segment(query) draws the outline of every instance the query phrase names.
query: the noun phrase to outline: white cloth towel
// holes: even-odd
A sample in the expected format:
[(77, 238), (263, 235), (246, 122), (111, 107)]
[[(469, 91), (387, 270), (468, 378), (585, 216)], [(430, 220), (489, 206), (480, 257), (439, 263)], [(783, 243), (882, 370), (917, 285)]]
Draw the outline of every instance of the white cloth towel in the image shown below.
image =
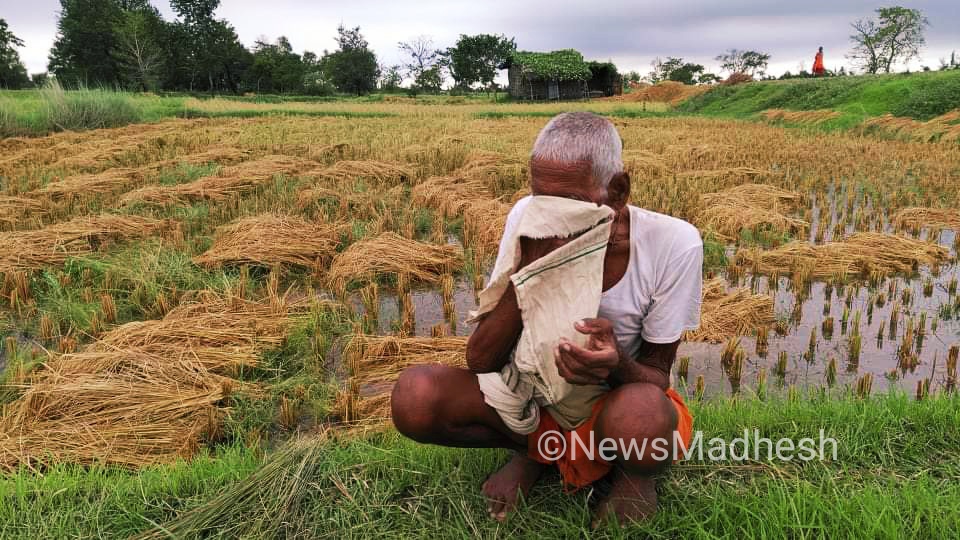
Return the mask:
[[(560, 376), (556, 364), (555, 351), (562, 337), (583, 346), (588, 338), (574, 329), (574, 321), (596, 317), (601, 298), (604, 259), (614, 212), (610, 207), (570, 199), (535, 195), (524, 210), (518, 226), (501, 244), (501, 251), (488, 285), (479, 295), (479, 308), (471, 314), (471, 321), (477, 320), (496, 306), (512, 280), (523, 319), (523, 330), (511, 359), (500, 372), (480, 374), (477, 378), (486, 403), (497, 410), (507, 427), (519, 434), (530, 434), (539, 426), (539, 407), (543, 405), (564, 429), (572, 430), (590, 417), (594, 401), (610, 389), (602, 385), (572, 385)], [(565, 238), (573, 236), (573, 240), (518, 271), (520, 259), (520, 238)]]

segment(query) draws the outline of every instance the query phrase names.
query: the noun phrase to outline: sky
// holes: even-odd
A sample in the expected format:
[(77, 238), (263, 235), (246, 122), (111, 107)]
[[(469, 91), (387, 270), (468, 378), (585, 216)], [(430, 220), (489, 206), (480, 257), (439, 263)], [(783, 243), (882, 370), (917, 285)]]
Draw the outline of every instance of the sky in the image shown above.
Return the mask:
[[(633, 70), (646, 74), (654, 57), (674, 56), (705, 65), (709, 71), (720, 71), (714, 57), (730, 48), (758, 50), (772, 54), (768, 73), (778, 75), (786, 71), (810, 70), (817, 47), (823, 46), (828, 70), (851, 65), (844, 55), (850, 50), (850, 22), (869, 17), (882, 3), (854, 0), (761, 1), (757, 0), (689, 1), (645, 0), (468, 0), (321, 0), (223, 0), (215, 15), (228, 20), (248, 47), (263, 36), (272, 41), (282, 35), (288, 38), (296, 51), (334, 49), (337, 25), (358, 26), (383, 65), (401, 64), (403, 58), (396, 43), (420, 36), (430, 36), (438, 49), (453, 45), (459, 34), (501, 33), (514, 38), (520, 50), (545, 51), (568, 48), (578, 49), (588, 60), (613, 61), (621, 72)], [(30, 73), (45, 71), (49, 50), (55, 38), (59, 0), (0, 0), (0, 18), (6, 19), (12, 31), (26, 43), (19, 52)], [(934, 69), (955, 49), (960, 53), (960, 0), (912, 1), (905, 6), (922, 10), (930, 21), (922, 56), (907, 67), (914, 71), (924, 64)], [(167, 0), (150, 0), (169, 21), (174, 17)]]

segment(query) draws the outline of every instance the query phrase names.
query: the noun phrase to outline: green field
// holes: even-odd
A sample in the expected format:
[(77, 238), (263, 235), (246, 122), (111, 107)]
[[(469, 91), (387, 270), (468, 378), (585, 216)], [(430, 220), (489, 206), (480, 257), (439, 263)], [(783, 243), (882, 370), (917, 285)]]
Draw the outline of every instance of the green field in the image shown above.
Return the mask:
[[(955, 459), (960, 442), (960, 399), (956, 395), (917, 402), (904, 394), (888, 393), (866, 400), (809, 395), (792, 401), (766, 401), (749, 397), (733, 400), (724, 398), (692, 405), (696, 426), (705, 437), (738, 438), (745, 429), (757, 429), (764, 437), (817, 438), (820, 429), (837, 440), (837, 462), (793, 463), (755, 461), (718, 463), (686, 462), (676, 465), (661, 479), (660, 512), (654, 520), (620, 530), (607, 524), (598, 531), (600, 537), (653, 537), (657, 538), (747, 536), (818, 538), (852, 535), (875, 538), (948, 537), (960, 521), (960, 467)], [(242, 518), (225, 511), (212, 535), (260, 537), (263, 513), (288, 524), (277, 536), (328, 537), (541, 537), (572, 538), (590, 534), (590, 491), (564, 495), (556, 475), (546, 477), (517, 514), (501, 525), (487, 518), (478, 485), (508, 456), (502, 451), (449, 449), (417, 445), (392, 432), (339, 442), (326, 442), (312, 466), (315, 471), (290, 507), (280, 510), (271, 499), (253, 504)], [(0, 536), (7, 538), (68, 537), (125, 537), (175, 518), (178, 514), (214, 501), (267, 460), (257, 450), (230, 444), (188, 463), (149, 468), (136, 473), (113, 469), (63, 466), (40, 475), (25, 470), (0, 480)]]

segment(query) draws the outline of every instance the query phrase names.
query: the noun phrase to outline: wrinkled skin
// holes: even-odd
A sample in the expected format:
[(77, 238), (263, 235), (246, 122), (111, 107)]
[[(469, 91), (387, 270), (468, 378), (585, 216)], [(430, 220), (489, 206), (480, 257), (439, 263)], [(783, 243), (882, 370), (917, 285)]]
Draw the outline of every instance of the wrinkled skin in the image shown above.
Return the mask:
[[(495, 308), (480, 321), (467, 345), (467, 370), (437, 365), (412, 367), (401, 374), (392, 394), (392, 420), (400, 432), (417, 441), (447, 446), (484, 448), (495, 447), (512, 449), (518, 453), (502, 468), (490, 476), (482, 486), (491, 517), (502, 521), (534, 485), (546, 466), (527, 457), (527, 438), (509, 431), (494, 409), (485, 404), (475, 374), (501, 370), (522, 332), (522, 322), (514, 290), (511, 284)], [(628, 358), (618, 346), (610, 320), (590, 319), (576, 323), (575, 329), (589, 337), (584, 347), (562, 341), (556, 352), (558, 370), (565, 379), (574, 384), (608, 383), (612, 389), (595, 425), (595, 436), (636, 440), (664, 438), (670, 441), (677, 424), (676, 411), (664, 392), (669, 383), (669, 374), (679, 343), (661, 344), (643, 343), (636, 358)], [(630, 255), (630, 222), (627, 206), (631, 181), (626, 173), (615, 176), (606, 190), (592, 180), (590, 163), (567, 165), (535, 160), (531, 162), (531, 188), (533, 195), (550, 195), (609, 205), (617, 212), (604, 262), (603, 291), (612, 287), (625, 275)], [(597, 520), (615, 519), (622, 523), (647, 518), (656, 512), (656, 493), (654, 476), (668, 464), (649, 455), (633, 456), (616, 460), (610, 494), (597, 506)], [(566, 239), (521, 239), (521, 267), (531, 263), (565, 243)]]

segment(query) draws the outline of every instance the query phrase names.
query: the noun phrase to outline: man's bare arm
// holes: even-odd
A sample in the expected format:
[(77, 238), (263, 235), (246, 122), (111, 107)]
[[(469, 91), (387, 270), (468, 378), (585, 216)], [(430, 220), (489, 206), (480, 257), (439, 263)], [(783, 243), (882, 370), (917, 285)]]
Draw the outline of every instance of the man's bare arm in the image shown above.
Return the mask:
[(466, 362), (469, 369), (476, 373), (483, 373), (499, 371), (506, 363), (522, 332), (522, 319), (513, 285), (511, 282), (495, 308), (482, 318), (468, 340), (466, 352)]
[(669, 387), (670, 371), (675, 360), (680, 340), (671, 343), (661, 344), (643, 342), (635, 358), (630, 358), (620, 350), (620, 365), (613, 371), (608, 379), (608, 383), (613, 387), (631, 383), (644, 382), (654, 384), (665, 390)]

